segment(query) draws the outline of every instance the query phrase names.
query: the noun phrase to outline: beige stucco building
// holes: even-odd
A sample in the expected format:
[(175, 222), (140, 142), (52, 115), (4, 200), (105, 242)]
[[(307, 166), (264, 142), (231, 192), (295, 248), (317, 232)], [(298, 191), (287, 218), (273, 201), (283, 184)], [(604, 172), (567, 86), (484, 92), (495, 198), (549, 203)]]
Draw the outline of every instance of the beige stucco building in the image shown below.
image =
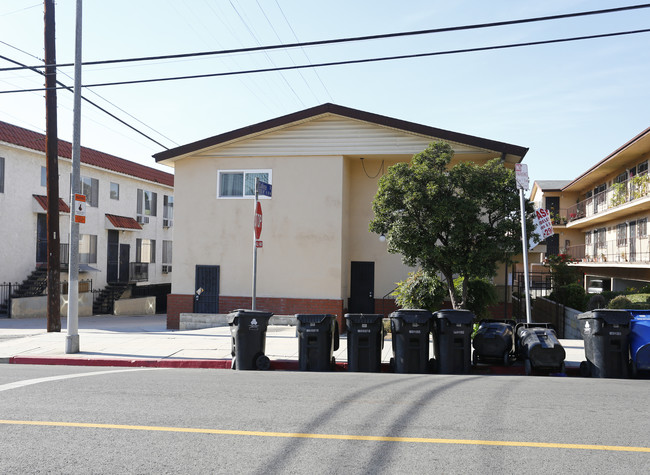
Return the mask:
[[(401, 263), (401, 256), (387, 253), (386, 244), (367, 230), (372, 214), (371, 206), (380, 177), (393, 164), (409, 160), (433, 141), (445, 140), (455, 149), (454, 161), (472, 161), (482, 164), (495, 157), (501, 158), (508, 167), (520, 162), (526, 152), (526, 148), (395, 119), (331, 104), (316, 107), (209, 138), (155, 155), (156, 161), (175, 168), (175, 223), (172, 288), (168, 303), (168, 327), (177, 329), (179, 314), (188, 312), (225, 313), (236, 308), (250, 308), (252, 291), (254, 199), (252, 185), (256, 176), (272, 185), (272, 198), (260, 198), (263, 213), (262, 248), (258, 248), (257, 308), (280, 314), (307, 313), (332, 313), (340, 316), (347, 312), (383, 313), (392, 309), (393, 301), (388, 296), (410, 270)], [(196, 299), (196, 289), (204, 290)]]

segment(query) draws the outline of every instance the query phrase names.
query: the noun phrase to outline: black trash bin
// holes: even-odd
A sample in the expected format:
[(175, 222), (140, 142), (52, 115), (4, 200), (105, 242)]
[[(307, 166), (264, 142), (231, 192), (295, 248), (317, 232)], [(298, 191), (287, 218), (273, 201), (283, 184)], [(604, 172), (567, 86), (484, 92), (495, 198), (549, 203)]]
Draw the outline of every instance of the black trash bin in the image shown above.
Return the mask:
[(513, 320), (498, 320), (484, 319), (479, 322), (479, 326), (473, 340), (473, 352), (472, 361), (474, 365), (485, 362), (500, 363), (507, 366), (510, 364), (514, 355), (514, 329), (517, 323)]
[(345, 318), (347, 330), (347, 347), (348, 371), (357, 372), (381, 372), (381, 356), (384, 343), (383, 314), (346, 314)]
[(391, 325), (393, 357), (390, 363), (396, 373), (425, 373), (430, 372), (432, 364), (429, 360), (429, 337), (432, 314), (427, 310), (418, 309), (414, 310), (399, 310), (390, 314)]
[(267, 370), (270, 366), (270, 359), (264, 354), (265, 348), (265, 339), (269, 318), (274, 314), (267, 312), (252, 310), (239, 309), (233, 311), (226, 317), (231, 330), (232, 338), (232, 369), (243, 370)]
[(475, 316), (471, 311), (447, 309), (438, 311), (433, 314), (432, 327), (435, 371), (442, 374), (469, 374), (471, 367), (471, 338)]
[(566, 353), (558, 339), (556, 333), (552, 325), (547, 323), (518, 323), (515, 330), (517, 354), (519, 358), (524, 360), (525, 374), (529, 375), (535, 370), (554, 372), (565, 373), (565, 362)]
[(604, 378), (627, 378), (629, 361), (629, 339), (631, 314), (625, 310), (598, 309), (580, 314), (578, 318), (582, 336), (583, 336), (586, 361), (581, 362), (580, 369), (581, 375)]
[(296, 314), (296, 318), (298, 322), (297, 329), (299, 345), (299, 370), (304, 371), (328, 371), (332, 369), (335, 363), (333, 352), (339, 348), (339, 337), (338, 324), (336, 320), (336, 316), (327, 314)]

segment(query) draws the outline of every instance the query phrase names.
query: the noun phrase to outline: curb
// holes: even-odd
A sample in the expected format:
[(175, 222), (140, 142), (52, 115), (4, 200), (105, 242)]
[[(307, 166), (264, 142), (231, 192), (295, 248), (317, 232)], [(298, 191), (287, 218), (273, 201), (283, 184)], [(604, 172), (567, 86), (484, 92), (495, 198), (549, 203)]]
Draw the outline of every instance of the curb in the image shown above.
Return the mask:
[[(216, 359), (210, 360), (198, 359), (194, 360), (184, 359), (144, 359), (110, 358), (70, 357), (50, 356), (16, 356), (5, 358), (0, 358), (0, 364), (51, 365), (83, 366), (94, 367), (139, 367), (162, 368), (217, 369), (231, 369), (232, 359)], [(525, 375), (524, 367), (519, 365), (503, 366), (496, 366), (482, 365), (472, 368), (469, 374), (475, 375), (514, 376)], [(279, 371), (299, 371), (299, 361), (280, 359), (271, 361), (270, 370)], [(553, 376), (566, 376), (573, 377), (580, 376), (578, 368), (568, 367), (565, 374), (549, 374)], [(332, 372), (348, 372), (348, 362), (335, 363)], [(389, 363), (382, 363), (380, 373), (395, 373)], [(534, 375), (549, 375), (548, 373), (539, 373), (535, 372)], [(426, 374), (437, 374), (435, 373), (422, 373)]]

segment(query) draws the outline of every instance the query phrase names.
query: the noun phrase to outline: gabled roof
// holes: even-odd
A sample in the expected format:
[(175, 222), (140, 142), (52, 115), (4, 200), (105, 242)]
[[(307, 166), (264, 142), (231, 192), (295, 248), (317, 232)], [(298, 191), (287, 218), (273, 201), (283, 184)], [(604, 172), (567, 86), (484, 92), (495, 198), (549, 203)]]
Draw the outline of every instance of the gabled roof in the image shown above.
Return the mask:
[(132, 217), (128, 217), (110, 214), (106, 213), (105, 216), (109, 221), (114, 228), (137, 230), (142, 230), (142, 226), (134, 219)]
[(584, 188), (594, 184), (598, 184), (610, 174), (623, 169), (627, 163), (631, 163), (642, 158), (650, 149), (650, 128), (647, 128), (630, 140), (615, 150), (582, 174), (567, 184), (562, 191), (579, 191)]
[[(111, 155), (81, 146), (81, 163), (94, 166), (153, 182), (174, 187), (174, 175)], [(46, 149), (46, 135), (0, 121), (0, 142), (5, 142), (14, 145), (45, 153)], [(70, 142), (58, 140), (58, 156), (72, 159), (72, 146)]]
[(290, 124), (315, 118), (327, 114), (332, 114), (417, 134), (465, 144), (498, 152), (517, 156), (521, 160), (527, 152), (528, 148), (441, 129), (350, 108), (330, 103), (326, 103), (321, 105), (238, 129), (158, 153), (153, 156), (157, 162), (192, 153), (210, 147), (216, 146), (274, 129), (290, 125)]
[(542, 191), (560, 191), (567, 185), (572, 182), (570, 180), (536, 180), (535, 182)]
[[(38, 195), (34, 194), (33, 196), (36, 201), (43, 209), (43, 210), (47, 211), (48, 208), (47, 197), (46, 195)], [(70, 213), (70, 208), (65, 202), (62, 198), (59, 198), (59, 213)]]

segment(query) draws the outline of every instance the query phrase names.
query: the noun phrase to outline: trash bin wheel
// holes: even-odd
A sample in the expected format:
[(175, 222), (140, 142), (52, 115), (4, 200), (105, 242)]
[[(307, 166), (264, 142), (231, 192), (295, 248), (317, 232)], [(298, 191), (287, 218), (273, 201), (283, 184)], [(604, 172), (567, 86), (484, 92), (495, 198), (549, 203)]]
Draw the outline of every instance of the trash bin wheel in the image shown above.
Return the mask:
[(392, 370), (395, 371), (395, 360), (392, 356), (389, 361), (389, 364)]
[(591, 372), (588, 361), (582, 361), (580, 364), (580, 375), (583, 377), (589, 377), (591, 376)]
[(333, 370), (336, 366), (336, 359), (333, 355), (331, 359), (331, 364)]
[(637, 363), (636, 365), (635, 361), (631, 361), (630, 364), (630, 373), (632, 378), (635, 379), (638, 377), (638, 372)]
[(264, 371), (269, 369), (270, 367), (270, 360), (266, 355), (262, 354), (261, 354), (255, 358), (255, 364), (258, 370), (260, 370)]
[(561, 366), (560, 367), (560, 371), (558, 371), (562, 374), (566, 374), (566, 367), (565, 362), (562, 362)]
[(439, 371), (438, 362), (439, 361), (431, 357), (428, 362), (427, 367), (429, 372), (432, 373), (437, 374)]
[(524, 368), (526, 376), (530, 376), (532, 373), (532, 365), (530, 359), (525, 359), (524, 362)]
[(478, 364), (478, 354), (475, 350), (472, 355), (472, 364), (475, 366), (479, 365)]

